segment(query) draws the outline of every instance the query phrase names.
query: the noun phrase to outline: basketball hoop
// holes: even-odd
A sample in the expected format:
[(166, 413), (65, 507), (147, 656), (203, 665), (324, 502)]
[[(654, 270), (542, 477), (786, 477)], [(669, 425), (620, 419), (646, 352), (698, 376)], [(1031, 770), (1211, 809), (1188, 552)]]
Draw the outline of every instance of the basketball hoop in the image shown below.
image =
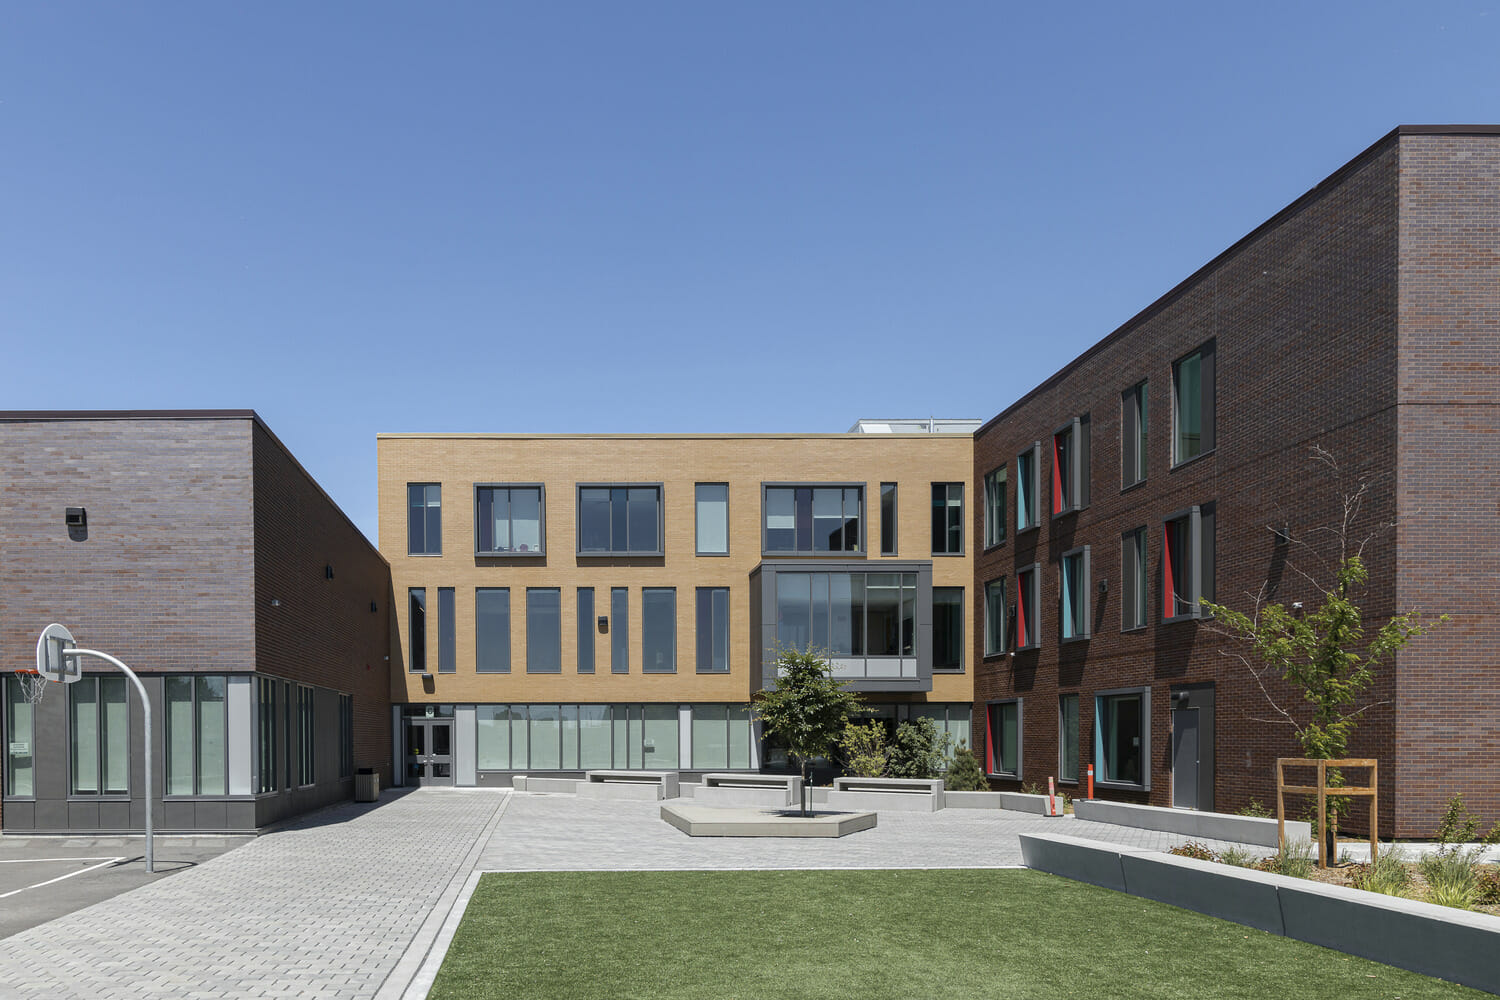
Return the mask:
[(42, 701), (50, 681), (43, 677), (38, 670), (30, 668), (22, 668), (15, 671), (15, 675), (25, 697), (33, 707)]

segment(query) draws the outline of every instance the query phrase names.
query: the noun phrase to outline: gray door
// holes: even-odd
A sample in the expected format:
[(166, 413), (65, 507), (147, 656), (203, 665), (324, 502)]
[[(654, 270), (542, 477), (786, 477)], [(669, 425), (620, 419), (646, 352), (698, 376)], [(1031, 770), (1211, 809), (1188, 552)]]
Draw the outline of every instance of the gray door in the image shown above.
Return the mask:
[(407, 719), (405, 774), (407, 784), (432, 785), (453, 785), (452, 721), (444, 719)]
[(1199, 710), (1195, 708), (1177, 708), (1172, 711), (1172, 756), (1173, 782), (1172, 805), (1177, 808), (1194, 809), (1199, 808)]

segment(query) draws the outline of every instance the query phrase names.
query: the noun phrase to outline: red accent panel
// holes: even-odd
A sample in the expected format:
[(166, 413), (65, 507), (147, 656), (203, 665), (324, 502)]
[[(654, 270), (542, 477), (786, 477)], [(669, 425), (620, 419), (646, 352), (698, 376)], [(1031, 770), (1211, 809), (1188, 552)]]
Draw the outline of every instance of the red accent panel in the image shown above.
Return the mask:
[(995, 773), (995, 754), (994, 745), (993, 706), (988, 706), (986, 710), (986, 773)]
[(1026, 625), (1027, 619), (1025, 597), (1026, 592), (1029, 588), (1031, 573), (1018, 575), (1017, 600), (1017, 649), (1029, 645)]
[(1058, 454), (1057, 436), (1054, 436), (1052, 455), (1052, 469), (1053, 473), (1052, 480), (1053, 485), (1052, 492), (1052, 513), (1056, 514), (1061, 512), (1063, 508), (1063, 495), (1061, 475), (1061, 465)]
[(1163, 554), (1163, 618), (1170, 618), (1174, 616), (1175, 606), (1174, 596), (1175, 590), (1175, 584), (1172, 571), (1173, 553), (1172, 541), (1173, 537), (1172, 525), (1169, 521), (1164, 527)]

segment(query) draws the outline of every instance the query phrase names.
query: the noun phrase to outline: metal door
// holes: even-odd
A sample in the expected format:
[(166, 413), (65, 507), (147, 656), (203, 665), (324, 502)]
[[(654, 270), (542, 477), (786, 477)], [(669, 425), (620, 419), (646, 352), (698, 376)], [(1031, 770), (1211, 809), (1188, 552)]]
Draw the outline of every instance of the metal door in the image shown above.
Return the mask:
[(442, 719), (408, 719), (406, 733), (406, 780), (408, 784), (431, 785), (452, 785), (452, 721)]
[(1175, 708), (1172, 712), (1172, 766), (1173, 770), (1172, 805), (1177, 808), (1197, 809), (1199, 805), (1199, 710), (1195, 708)]

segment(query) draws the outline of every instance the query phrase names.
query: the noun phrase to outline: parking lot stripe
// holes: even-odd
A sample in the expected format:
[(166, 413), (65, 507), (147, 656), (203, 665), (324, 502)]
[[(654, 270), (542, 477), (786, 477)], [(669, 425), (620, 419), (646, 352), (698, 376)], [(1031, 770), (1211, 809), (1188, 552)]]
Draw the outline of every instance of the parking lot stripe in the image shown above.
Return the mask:
[[(103, 860), (97, 864), (62, 875), (58, 877), (0, 894), (0, 900), (22, 892), (48, 885), (126, 860), (122, 857), (116, 857)], [(37, 863), (45, 861), (95, 860), (93, 859), (30, 859), (30, 863)]]

